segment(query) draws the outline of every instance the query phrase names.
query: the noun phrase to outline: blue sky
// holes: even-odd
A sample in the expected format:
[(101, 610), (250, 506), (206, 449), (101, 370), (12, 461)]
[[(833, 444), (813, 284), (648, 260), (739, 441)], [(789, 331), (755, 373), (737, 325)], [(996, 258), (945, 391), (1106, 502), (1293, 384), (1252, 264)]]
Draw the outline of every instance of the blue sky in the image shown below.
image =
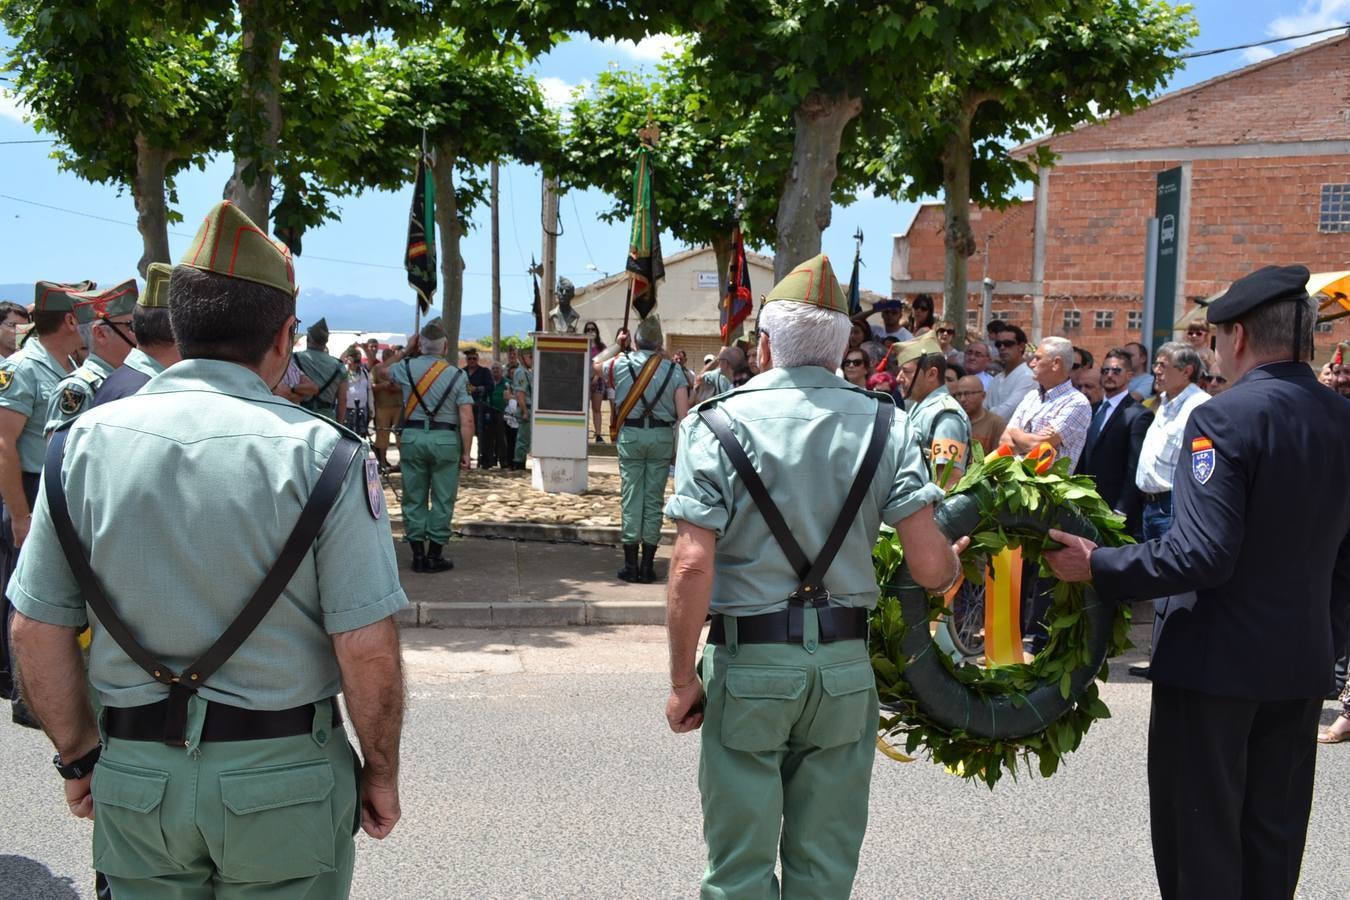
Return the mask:
[[(3, 143), (45, 138), (24, 122), (12, 96), (0, 94), (0, 283), (30, 283), (38, 279), (71, 281), (88, 277), (105, 284), (131, 276), (141, 251), (130, 194), (112, 187), (91, 185), (57, 169), (47, 144)], [(333, 293), (412, 300), (401, 264), (411, 189), (393, 193), (373, 193), (341, 200), (342, 219), (307, 234), (296, 272), (301, 285)], [(1350, 0), (1198, 0), (1193, 4), (1201, 29), (1193, 49), (1202, 50), (1293, 34), (1350, 21)], [(501, 174), (503, 307), (528, 312), (531, 293), (525, 267), (540, 254), (540, 175), (529, 167), (507, 165)], [(609, 206), (605, 195), (590, 191), (567, 194), (561, 202), (563, 232), (558, 245), (559, 272), (580, 286), (622, 268), (627, 248), (627, 226), (604, 224), (597, 215)], [(889, 290), (890, 236), (906, 228), (915, 206), (869, 196), (834, 211), (832, 226), (824, 233), (824, 249), (844, 272), (852, 258), (854, 229), (865, 232), (863, 286), (885, 294)], [(669, 39), (657, 36), (638, 44), (573, 40), (536, 62), (534, 71), (552, 97), (560, 98), (610, 65), (628, 68), (653, 65)], [(227, 161), (219, 158), (204, 171), (179, 178), (180, 209), (187, 220), (169, 238), (175, 257), (185, 247), (201, 214), (219, 198), (230, 168)], [(462, 245), (466, 264), (464, 311), (467, 315), (490, 310), (490, 262), (486, 206), (475, 214), (475, 226)], [(1169, 86), (1183, 87), (1293, 47), (1298, 42), (1193, 59)], [(662, 244), (667, 254), (680, 247), (667, 237)], [(75, 214), (32, 204), (36, 203), (79, 212)]]

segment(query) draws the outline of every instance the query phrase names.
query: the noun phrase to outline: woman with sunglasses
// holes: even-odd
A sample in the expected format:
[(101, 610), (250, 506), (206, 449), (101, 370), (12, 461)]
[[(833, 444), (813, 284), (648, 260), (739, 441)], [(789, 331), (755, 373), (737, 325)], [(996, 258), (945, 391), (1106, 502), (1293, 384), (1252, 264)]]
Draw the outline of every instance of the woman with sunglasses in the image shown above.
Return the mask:
[(862, 388), (867, 388), (867, 380), (872, 368), (868, 354), (859, 347), (851, 347), (846, 350), (842, 363), (842, 376), (846, 381), (855, 386)]
[[(606, 394), (603, 378), (597, 376), (592, 379), (590, 404), (592, 421), (596, 443), (604, 443), (602, 435), (602, 411), (601, 406)], [(593, 321), (586, 321), (583, 326), (583, 332), (592, 336), (590, 347), (590, 361), (593, 363), (597, 355), (606, 349), (606, 344), (601, 340), (598, 325)]]
[(945, 319), (937, 322), (935, 329), (941, 351), (948, 363), (963, 363), (963, 353), (955, 348), (953, 344), (957, 326), (951, 321)]
[(915, 298), (912, 305), (912, 323), (910, 330), (914, 337), (918, 337), (932, 329), (934, 325), (934, 302), (931, 296), (927, 294), (918, 294)]

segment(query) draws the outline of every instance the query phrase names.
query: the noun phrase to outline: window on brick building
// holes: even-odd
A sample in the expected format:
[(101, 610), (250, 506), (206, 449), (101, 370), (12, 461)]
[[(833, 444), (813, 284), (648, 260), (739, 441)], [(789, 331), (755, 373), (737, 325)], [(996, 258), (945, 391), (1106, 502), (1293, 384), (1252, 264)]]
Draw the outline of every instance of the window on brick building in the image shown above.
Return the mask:
[(1094, 327), (1097, 329), (1109, 329), (1113, 327), (1114, 323), (1114, 311), (1107, 311), (1099, 310), (1094, 312)]
[(1081, 328), (1082, 320), (1082, 315), (1081, 311), (1075, 310), (1066, 310), (1063, 314), (1063, 331), (1073, 331)]
[(1321, 190), (1319, 225), (1319, 231), (1326, 233), (1350, 232), (1350, 184), (1323, 184)]
[(1329, 322), (1324, 322), (1316, 324), (1315, 329), (1316, 333), (1323, 334), (1331, 333), (1333, 330), (1333, 323)]
[(1141, 330), (1143, 325), (1143, 315), (1142, 311), (1134, 310), (1129, 310), (1127, 313), (1127, 328), (1130, 330)]
[(980, 310), (971, 309), (967, 311), (966, 315), (967, 321), (967, 327), (971, 329), (977, 328), (979, 320)]

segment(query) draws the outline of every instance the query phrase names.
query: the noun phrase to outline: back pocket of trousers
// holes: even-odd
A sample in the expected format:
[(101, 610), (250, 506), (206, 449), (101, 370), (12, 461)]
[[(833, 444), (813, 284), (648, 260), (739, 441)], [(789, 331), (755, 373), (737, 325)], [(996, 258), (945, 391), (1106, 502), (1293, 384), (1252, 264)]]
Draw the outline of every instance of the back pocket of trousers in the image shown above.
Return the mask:
[(91, 785), (95, 809), (93, 848), (94, 867), (100, 872), (117, 877), (150, 877), (178, 872), (182, 868), (169, 856), (161, 823), (161, 809), (168, 782), (168, 773), (123, 764), (103, 758), (95, 768)]
[(843, 745), (858, 741), (869, 727), (875, 730), (877, 723), (877, 712), (875, 694), (875, 677), (870, 660), (863, 659), (820, 668), (820, 676), (823, 690), (817, 710), (808, 731), (808, 740), (815, 746), (823, 748)]
[(773, 750), (785, 744), (794, 723), (800, 714), (807, 683), (806, 669), (797, 667), (753, 665), (733, 665), (727, 668), (721, 724), (721, 743), (731, 749), (752, 752)]
[(266, 767), (222, 773), (219, 780), (225, 813), (223, 851), (219, 866), (220, 875), (227, 880), (245, 882), (277, 881), (314, 876), (334, 869), (338, 826), (333, 819), (331, 796), (335, 782), (333, 770), (327, 759), (313, 762)]

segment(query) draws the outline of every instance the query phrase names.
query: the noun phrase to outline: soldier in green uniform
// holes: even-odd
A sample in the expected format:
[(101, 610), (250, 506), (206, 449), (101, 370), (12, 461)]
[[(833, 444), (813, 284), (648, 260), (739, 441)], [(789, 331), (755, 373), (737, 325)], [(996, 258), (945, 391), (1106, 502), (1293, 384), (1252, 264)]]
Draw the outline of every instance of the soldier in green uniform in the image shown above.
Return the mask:
[[(50, 398), (60, 380), (74, 368), (71, 362), (83, 346), (74, 311), (79, 292), (93, 286), (89, 283), (70, 285), (48, 282), (36, 283), (32, 330), (17, 352), (0, 361), (0, 499), (4, 499), (0, 519), (0, 555), (3, 563), (0, 585), (7, 584), (30, 526), (32, 506), (38, 489), (45, 448), (44, 431)], [(0, 601), (0, 689), (5, 697), (12, 697), (16, 686), (8, 645), (9, 603)], [(28, 725), (29, 721), (21, 704), (16, 701), (14, 717)]]
[(517, 417), (519, 421), (515, 447), (514, 468), (518, 470), (524, 470), (531, 450), (532, 424), (531, 413), (533, 382), (532, 364), (533, 360), (533, 349), (526, 349), (519, 354), (520, 361), (511, 377), (511, 387), (518, 405)]
[(638, 324), (635, 351), (615, 355), (608, 349), (596, 357), (592, 371), (614, 389), (618, 431), (618, 452), (621, 483), (622, 542), (625, 562), (617, 577), (628, 582), (652, 583), (655, 579), (654, 560), (660, 538), (664, 492), (674, 451), (674, 427), (688, 412), (688, 388), (679, 365), (662, 357), (662, 332), (655, 313)]
[(375, 369), (401, 386), (404, 402), (400, 449), (400, 460), (403, 483), (403, 514), (406, 538), (411, 547), (413, 572), (434, 573), (453, 569), (453, 563), (443, 557), (443, 545), (449, 541), (461, 467), (469, 469), (475, 417), (466, 374), (444, 358), (449, 344), (446, 334), (437, 317), (410, 340), (405, 352), (395, 352)]
[(955, 485), (968, 466), (971, 428), (968, 414), (950, 394), (945, 384), (947, 362), (935, 334), (929, 332), (919, 338), (897, 344), (895, 356), (899, 368), (898, 376), (904, 398), (908, 401), (911, 432), (930, 471), (938, 484), (945, 488)]
[[(819, 255), (791, 272), (764, 300), (758, 320), (758, 376), (745, 385), (698, 406), (680, 425), (674, 495), (665, 509), (678, 526), (668, 594), (671, 690), (666, 705), (667, 720), (677, 733), (702, 727), (699, 783), (709, 859), (701, 893), (708, 898), (849, 897), (866, 822), (878, 716), (877, 694), (866, 642), (868, 611), (879, 597), (870, 554), (882, 521), (896, 526), (915, 580), (934, 591), (949, 588), (960, 574), (956, 551), (938, 531), (931, 512), (942, 491), (930, 482), (906, 417), (887, 397), (852, 386), (834, 374), (849, 336), (848, 304), (825, 257)], [(700, 634), (708, 610), (713, 614), (701, 668), (694, 664)], [(782, 884), (774, 875), (781, 849)]]
[(151, 263), (148, 267), (145, 290), (141, 294), (132, 313), (131, 328), (136, 337), (137, 346), (129, 352), (123, 364), (109, 376), (95, 394), (93, 405), (97, 406), (135, 393), (153, 377), (180, 360), (181, 356), (174, 341), (170, 318), (168, 295), (172, 267), (162, 263)]
[(301, 371), (318, 386), (318, 393), (300, 403), (303, 407), (319, 412), (326, 417), (338, 422), (344, 421), (346, 410), (346, 369), (344, 364), (326, 351), (330, 332), (324, 317), (306, 331), (307, 349), (295, 353), (294, 358)]
[[(288, 365), (296, 322), (291, 257), (229, 203), (214, 208), (171, 278), (171, 319), (184, 360), (131, 397), (92, 409), (53, 436), (30, 539), (8, 593), (18, 609), (13, 634), (29, 697), (55, 747), (71, 813), (94, 818), (93, 863), (109, 879), (114, 897), (339, 898), (349, 895), (357, 824), (377, 839), (387, 835), (399, 818), (397, 773), (404, 690), (394, 613), (407, 603), (399, 582), (383, 495), (360, 440), (340, 427), (269, 393)], [(88, 676), (105, 709), (97, 722), (82, 688), (84, 675), (76, 635), (88, 622), (93, 628)], [(334, 696), (341, 689), (364, 757), (360, 781)], [(147, 553), (191, 565), (147, 565)]]
[(110, 374), (125, 361), (130, 351), (136, 348), (136, 340), (131, 331), (131, 316), (138, 300), (138, 289), (134, 279), (106, 290), (80, 293), (74, 308), (79, 330), (88, 354), (82, 364), (59, 382), (49, 400), (44, 431), (48, 434), (92, 406), (94, 396)]

